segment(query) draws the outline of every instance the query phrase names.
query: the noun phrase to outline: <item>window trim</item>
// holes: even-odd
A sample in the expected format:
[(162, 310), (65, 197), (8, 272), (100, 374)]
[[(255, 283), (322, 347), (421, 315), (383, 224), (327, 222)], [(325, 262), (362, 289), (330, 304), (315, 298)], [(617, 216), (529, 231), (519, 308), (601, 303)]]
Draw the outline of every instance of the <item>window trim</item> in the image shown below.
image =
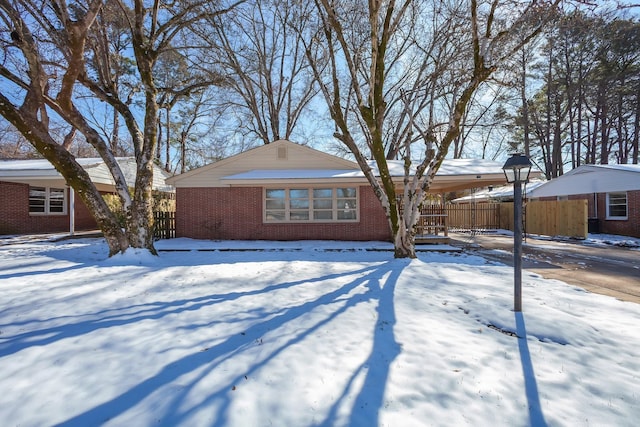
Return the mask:
[[(611, 192), (606, 194), (606, 220), (628, 220), (628, 192)], [(610, 197), (612, 195), (620, 195), (624, 194), (624, 203), (626, 216), (618, 216), (610, 215), (611, 202)], [(622, 203), (617, 203), (612, 206), (622, 206)]]
[[(333, 185), (299, 186), (277, 186), (263, 187), (263, 207), (262, 211), (264, 224), (297, 224), (338, 223), (354, 223), (359, 222), (360, 204), (360, 196), (359, 187), (352, 185), (339, 186)], [(332, 189), (332, 206), (331, 210), (332, 214), (332, 219), (314, 219), (314, 190), (320, 190), (323, 189)], [(290, 199), (290, 190), (304, 190), (308, 191), (307, 202), (308, 219), (300, 220), (294, 220), (290, 219), (291, 210)], [(267, 191), (281, 190), (285, 192), (284, 203), (284, 220), (267, 219)], [(342, 210), (337, 206), (338, 199), (344, 199), (344, 197), (339, 197), (337, 193), (337, 189), (349, 188), (355, 190), (355, 199), (356, 207), (352, 208), (355, 212), (354, 218), (348, 219), (338, 219), (338, 213)], [(301, 211), (301, 209), (294, 209), (294, 211)], [(319, 198), (316, 200), (322, 200), (326, 198)]]
[[(31, 185), (29, 186), (28, 205), (29, 216), (63, 216), (68, 214), (68, 193), (67, 188), (49, 187)], [(44, 212), (35, 212), (31, 211), (31, 199), (32, 201), (31, 192), (34, 189), (40, 189), (44, 190), (45, 194), (44, 203)], [(52, 201), (55, 199), (51, 197), (52, 191), (56, 191), (54, 190), (61, 191), (63, 195), (62, 200), (62, 212), (52, 212)]]

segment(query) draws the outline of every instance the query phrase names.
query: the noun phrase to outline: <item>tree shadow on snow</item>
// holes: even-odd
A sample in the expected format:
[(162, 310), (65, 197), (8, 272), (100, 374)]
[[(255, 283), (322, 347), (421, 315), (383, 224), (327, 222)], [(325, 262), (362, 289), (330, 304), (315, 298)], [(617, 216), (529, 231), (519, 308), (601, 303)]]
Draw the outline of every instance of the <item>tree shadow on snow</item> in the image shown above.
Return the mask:
[[(291, 282), (279, 283), (256, 289), (218, 294), (212, 294), (191, 298), (166, 301), (159, 301), (104, 310), (90, 313), (46, 319), (28, 319), (12, 322), (11, 326), (19, 326), (39, 324), (44, 324), (61, 319), (67, 321), (57, 326), (36, 329), (13, 335), (2, 334), (0, 342), (0, 357), (11, 355), (31, 347), (48, 345), (66, 339), (82, 336), (96, 331), (129, 325), (148, 320), (158, 320), (167, 316), (189, 311), (195, 311), (218, 304), (228, 302), (249, 296), (258, 295), (314, 282), (322, 282), (343, 276), (337, 273), (313, 279), (307, 279)], [(360, 271), (354, 271), (349, 274), (356, 274), (370, 269), (365, 268)]]
[(379, 411), (384, 404), (385, 385), (388, 379), (391, 364), (400, 353), (400, 346), (395, 339), (394, 328), (396, 321), (394, 302), (394, 291), (401, 272), (396, 260), (396, 268), (386, 268), (388, 274), (381, 274), (377, 280), (372, 280), (368, 286), (372, 298), (377, 300), (378, 304), (376, 308), (377, 316), (371, 350), (367, 358), (352, 375), (340, 398), (333, 404), (325, 420), (317, 425), (324, 427), (330, 427), (336, 425), (338, 420), (337, 415), (342, 403), (352, 390), (355, 380), (364, 375), (363, 384), (356, 397), (351, 409), (348, 425), (353, 426), (362, 425), (375, 426), (379, 425)]
[[(68, 419), (58, 425), (67, 427), (76, 426), (97, 425), (122, 415), (156, 393), (161, 388), (169, 386), (186, 375), (198, 372), (197, 376), (188, 383), (172, 389), (172, 393), (153, 417), (158, 420), (158, 425), (171, 426), (188, 423), (190, 419), (202, 411), (206, 411), (213, 427), (223, 427), (229, 422), (234, 397), (233, 387), (267, 366), (272, 360), (354, 307), (367, 302), (377, 302), (372, 346), (368, 356), (350, 377), (344, 390), (328, 410), (320, 426), (331, 426), (337, 422), (339, 410), (352, 401), (349, 425), (377, 425), (391, 364), (401, 351), (393, 331), (395, 323), (394, 292), (397, 281), (406, 263), (399, 259), (341, 274), (326, 275), (310, 281), (319, 283), (347, 275), (357, 275), (354, 279), (320, 296), (289, 307), (278, 308), (269, 318), (256, 322), (241, 334), (230, 335), (222, 341), (205, 349), (193, 349), (192, 353), (165, 365), (155, 374), (113, 398)], [(224, 362), (239, 355), (265, 334), (295, 324), (298, 332), (282, 344), (268, 349), (260, 359), (240, 374), (223, 384), (215, 384), (196, 406), (188, 402), (189, 394)], [(194, 308), (191, 304), (209, 305), (254, 293), (294, 287), (310, 280), (276, 284), (260, 290), (208, 296), (190, 303), (187, 309), (185, 300), (154, 307), (142, 307), (140, 315), (122, 320), (106, 318), (104, 322), (125, 324)], [(322, 307), (332, 307), (328, 314), (303, 327), (303, 317), (312, 311)], [(79, 333), (87, 333), (105, 326), (101, 323), (78, 325)], [(354, 390), (356, 380), (363, 378), (361, 390)], [(43, 340), (50, 340), (49, 335), (44, 335)]]

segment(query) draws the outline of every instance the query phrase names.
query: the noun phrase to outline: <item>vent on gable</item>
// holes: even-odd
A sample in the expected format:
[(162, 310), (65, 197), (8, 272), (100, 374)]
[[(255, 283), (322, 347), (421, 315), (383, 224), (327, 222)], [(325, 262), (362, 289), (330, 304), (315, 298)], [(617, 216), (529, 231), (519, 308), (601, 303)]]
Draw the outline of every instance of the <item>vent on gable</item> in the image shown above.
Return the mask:
[(280, 160), (286, 160), (287, 158), (287, 147), (278, 147), (277, 150), (277, 159)]

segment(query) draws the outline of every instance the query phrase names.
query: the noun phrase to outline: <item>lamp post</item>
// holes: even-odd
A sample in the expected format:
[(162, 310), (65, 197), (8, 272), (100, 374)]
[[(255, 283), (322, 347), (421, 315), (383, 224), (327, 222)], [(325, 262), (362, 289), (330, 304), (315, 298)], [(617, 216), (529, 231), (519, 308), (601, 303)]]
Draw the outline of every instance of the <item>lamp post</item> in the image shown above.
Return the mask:
[(522, 294), (521, 290), (522, 284), (522, 183), (527, 181), (531, 170), (532, 164), (528, 157), (519, 153), (515, 153), (504, 163), (503, 170), (508, 183), (513, 183), (514, 189), (514, 289), (514, 312), (522, 312)]

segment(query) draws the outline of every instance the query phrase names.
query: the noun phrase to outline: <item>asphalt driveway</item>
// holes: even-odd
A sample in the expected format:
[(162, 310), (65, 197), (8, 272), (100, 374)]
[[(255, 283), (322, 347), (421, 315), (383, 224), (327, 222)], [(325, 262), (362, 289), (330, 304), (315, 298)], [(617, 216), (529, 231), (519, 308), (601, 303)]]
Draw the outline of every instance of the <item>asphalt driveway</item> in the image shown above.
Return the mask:
[[(578, 286), (592, 292), (612, 296), (621, 300), (640, 303), (640, 249), (629, 248), (610, 245), (591, 245), (586, 241), (567, 241), (545, 240), (528, 237), (523, 244), (523, 268), (541, 275), (545, 278), (560, 280), (572, 285)], [(486, 258), (501, 262), (513, 266), (513, 237), (493, 233), (472, 235), (460, 233), (451, 233), (451, 244), (476, 253)]]

